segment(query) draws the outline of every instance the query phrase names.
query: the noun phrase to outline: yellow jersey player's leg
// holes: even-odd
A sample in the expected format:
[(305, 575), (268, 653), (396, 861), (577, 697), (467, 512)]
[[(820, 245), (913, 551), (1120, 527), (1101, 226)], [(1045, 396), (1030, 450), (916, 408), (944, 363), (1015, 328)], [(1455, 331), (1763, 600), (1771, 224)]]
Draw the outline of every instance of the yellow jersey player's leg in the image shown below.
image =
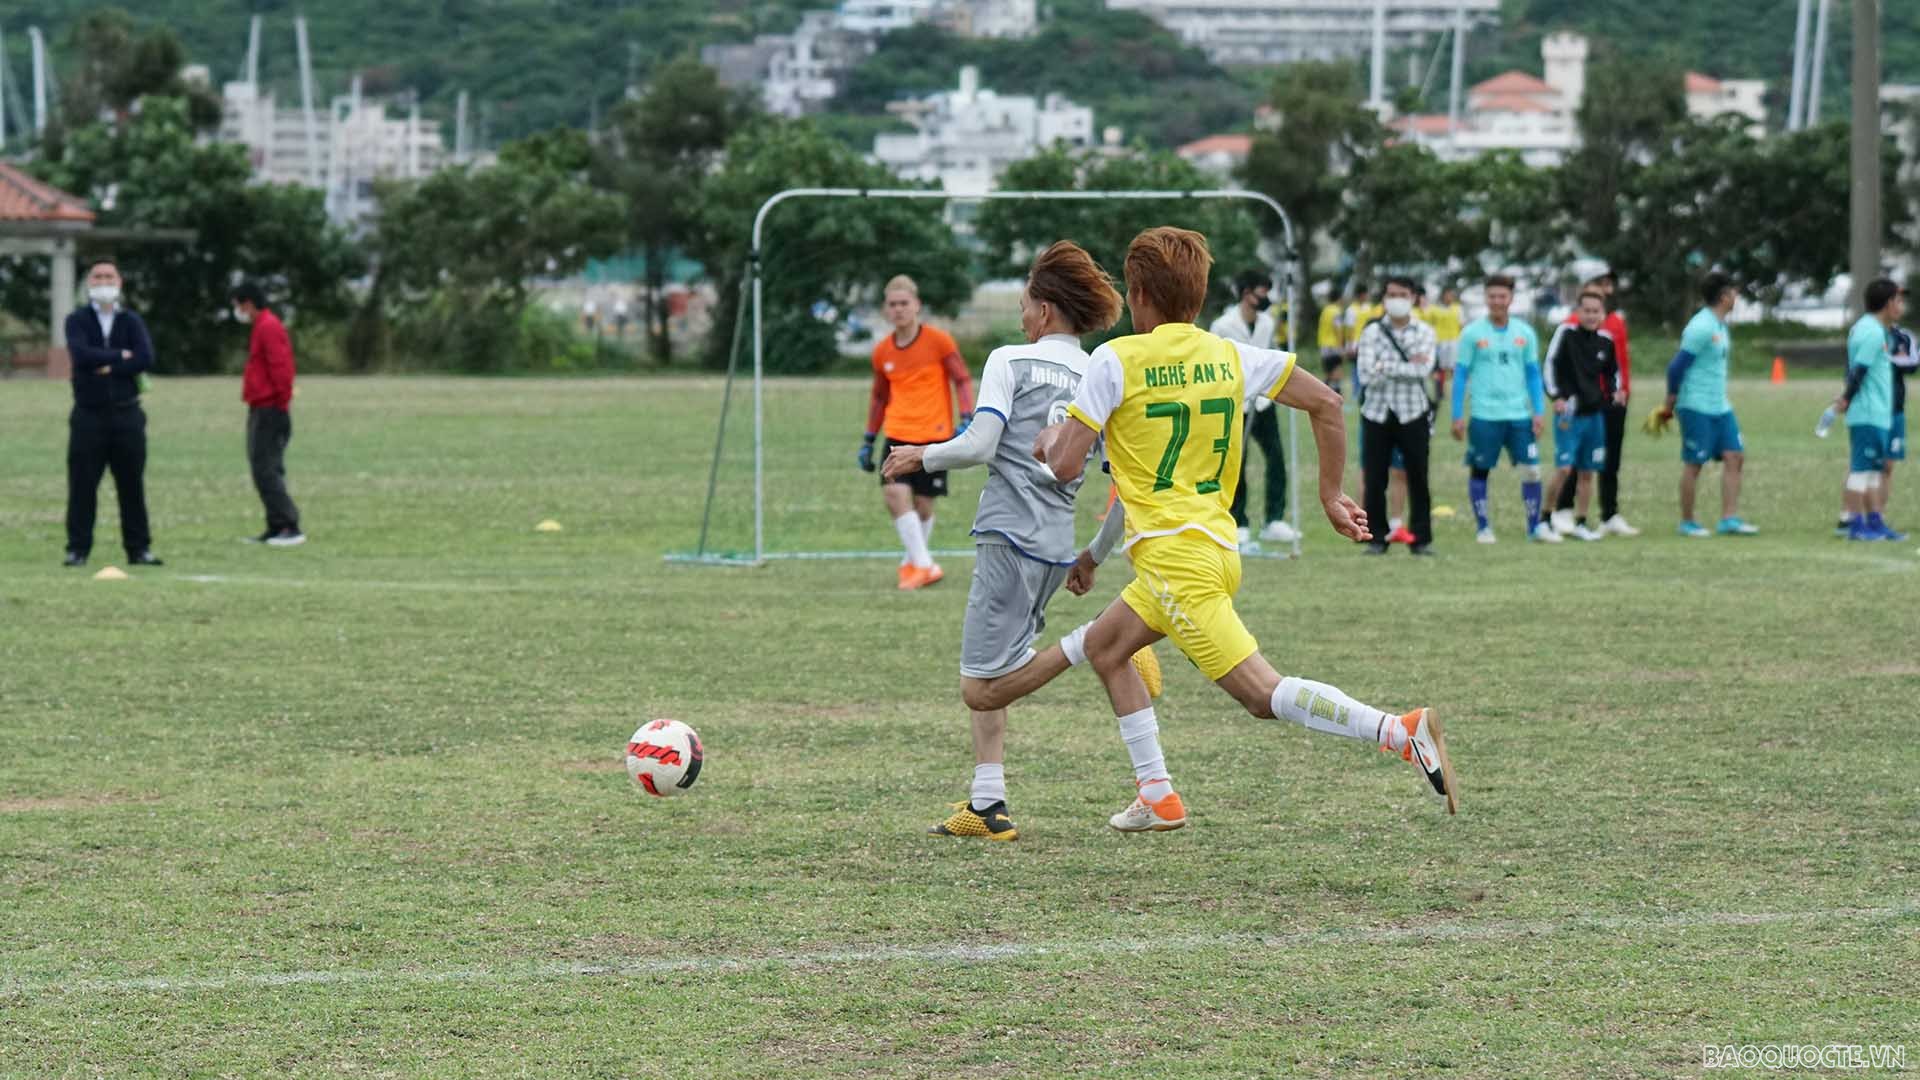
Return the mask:
[[(1241, 573), (1230, 506), (1239, 472), (1246, 406), (1258, 394), (1309, 414), (1318, 449), (1320, 502), (1336, 532), (1356, 541), (1370, 538), (1366, 515), (1341, 489), (1346, 441), (1339, 397), (1322, 382), (1297, 368), (1292, 354), (1225, 341), (1193, 326), (1205, 296), (1211, 258), (1203, 236), (1163, 226), (1140, 233), (1129, 247), (1125, 267), (1127, 300), (1138, 334), (1110, 341), (1094, 353), (1066, 419), (1043, 432), (1033, 450), (1062, 483), (1077, 478), (1096, 439), (1104, 436), (1106, 453), (1126, 513), (1127, 543), (1137, 578), (1097, 619), (1067, 635), (1058, 645), (1065, 664), (1091, 663), (1105, 685), (1136, 772), (1137, 797), (1109, 822), (1122, 831), (1160, 831), (1184, 826), (1187, 814), (1166, 767), (1154, 712), (1128, 662), (1136, 651), (1168, 636), (1200, 669), (1255, 716), (1285, 718), (1315, 731), (1371, 741), (1415, 764), (1452, 812), (1457, 811), (1457, 788), (1441, 725), (1430, 708), (1394, 714), (1358, 702), (1329, 684), (1278, 675), (1232, 608)], [(1091, 571), (1084, 551), (1077, 570)]]

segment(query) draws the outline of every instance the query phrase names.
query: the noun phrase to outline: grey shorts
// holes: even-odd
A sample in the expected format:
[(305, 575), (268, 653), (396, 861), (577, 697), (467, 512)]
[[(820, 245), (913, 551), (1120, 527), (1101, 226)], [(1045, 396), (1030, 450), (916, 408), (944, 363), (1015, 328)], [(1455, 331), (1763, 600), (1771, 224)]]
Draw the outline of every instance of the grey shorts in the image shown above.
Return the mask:
[(1024, 557), (1007, 544), (979, 542), (975, 564), (963, 623), (961, 675), (981, 679), (997, 678), (1023, 667), (1034, 656), (1033, 643), (1045, 625), (1045, 606), (1067, 578), (1069, 566), (1058, 566)]

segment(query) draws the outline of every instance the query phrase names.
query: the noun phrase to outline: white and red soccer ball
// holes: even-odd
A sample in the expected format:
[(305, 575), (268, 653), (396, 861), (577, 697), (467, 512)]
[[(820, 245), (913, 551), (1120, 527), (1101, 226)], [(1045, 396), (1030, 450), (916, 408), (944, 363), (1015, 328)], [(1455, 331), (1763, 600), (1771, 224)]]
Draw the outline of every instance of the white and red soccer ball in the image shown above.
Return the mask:
[(678, 795), (692, 786), (698, 777), (702, 765), (703, 749), (697, 733), (688, 725), (677, 720), (655, 719), (637, 729), (626, 746), (626, 769), (632, 781), (650, 795), (661, 797)]

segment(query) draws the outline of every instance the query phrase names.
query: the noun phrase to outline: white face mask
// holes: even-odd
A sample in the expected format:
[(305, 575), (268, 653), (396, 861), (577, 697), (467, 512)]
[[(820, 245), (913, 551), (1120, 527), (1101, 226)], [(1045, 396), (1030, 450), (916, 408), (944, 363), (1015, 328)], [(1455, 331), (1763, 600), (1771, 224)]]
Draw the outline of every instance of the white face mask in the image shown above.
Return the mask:
[(88, 296), (92, 302), (102, 305), (111, 305), (116, 304), (120, 296), (120, 287), (109, 285), (95, 285), (88, 288)]
[(249, 324), (251, 321), (251, 315), (234, 308), (232, 315), (236, 322), (243, 324)]
[(1409, 316), (1412, 309), (1412, 299), (1401, 297), (1392, 297), (1385, 300), (1384, 305), (1385, 312), (1394, 319), (1401, 319)]

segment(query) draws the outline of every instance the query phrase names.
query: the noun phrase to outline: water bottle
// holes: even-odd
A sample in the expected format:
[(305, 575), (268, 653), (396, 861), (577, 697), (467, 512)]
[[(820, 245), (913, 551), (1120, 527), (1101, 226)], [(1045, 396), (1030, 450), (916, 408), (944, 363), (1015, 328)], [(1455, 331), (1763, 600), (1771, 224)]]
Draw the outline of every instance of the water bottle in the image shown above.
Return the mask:
[(1819, 438), (1827, 438), (1837, 419), (1837, 413), (1833, 407), (1829, 406), (1824, 410), (1819, 419), (1814, 430), (1815, 436)]

